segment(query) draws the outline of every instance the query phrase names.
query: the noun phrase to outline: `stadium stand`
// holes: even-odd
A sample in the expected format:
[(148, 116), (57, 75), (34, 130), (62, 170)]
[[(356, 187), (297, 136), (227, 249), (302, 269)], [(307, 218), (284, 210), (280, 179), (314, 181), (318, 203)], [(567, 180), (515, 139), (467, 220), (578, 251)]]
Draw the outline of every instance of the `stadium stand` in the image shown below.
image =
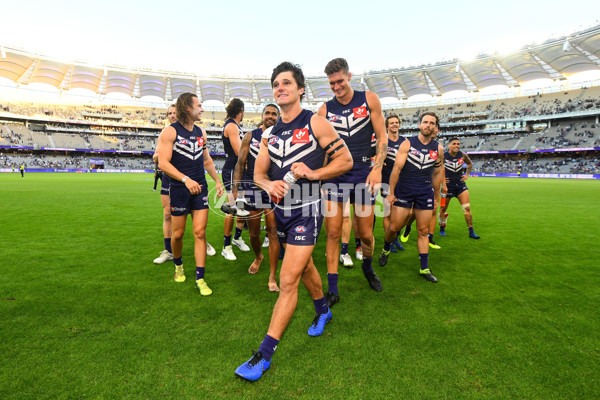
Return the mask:
[[(581, 72), (600, 71), (597, 55), (600, 51), (600, 25), (569, 35), (570, 49), (564, 50), (565, 37), (552, 39), (538, 45), (525, 47), (511, 55), (480, 55), (473, 62), (463, 64), (455, 60), (383, 71), (369, 71), (351, 82), (353, 88), (371, 90), (383, 98), (392, 98), (392, 102), (383, 102), (384, 114), (396, 113), (402, 121), (401, 134), (408, 136), (416, 135), (419, 116), (425, 111), (433, 111), (440, 116), (440, 141), (455, 135), (461, 138), (462, 149), (468, 152), (474, 161), (474, 172), (504, 171), (578, 173), (582, 171), (596, 171), (600, 140), (600, 80), (570, 83), (570, 77)], [(204, 78), (160, 71), (137, 71), (108, 66), (103, 69), (68, 64), (68, 68), (54, 68), (61, 63), (45, 63), (45, 57), (6, 47), (6, 56), (0, 59), (0, 77), (14, 82), (21, 91), (26, 91), (30, 82), (45, 81), (41, 71), (30, 67), (40, 62), (47, 64), (47, 71), (57, 78), (50, 84), (67, 96), (71, 89), (93, 89), (98, 99), (49, 102), (0, 100), (0, 148), (5, 154), (2, 161), (4, 166), (26, 161), (30, 168), (77, 166), (85, 169), (92, 165), (102, 167), (101, 163), (90, 164), (90, 159), (104, 161), (104, 168), (131, 169), (152, 169), (151, 157), (160, 131), (166, 124), (166, 109), (181, 92), (192, 91), (203, 101), (216, 100), (226, 105), (232, 97), (241, 97), (247, 105), (242, 126), (244, 130), (254, 129), (260, 121), (260, 111), (265, 104), (273, 101), (269, 78)], [(222, 162), (221, 127), (226, 116), (224, 107), (206, 107), (200, 124), (208, 134), (208, 147), (218, 169)], [(315, 109), (332, 96), (325, 77), (308, 77), (304, 107)], [(103, 99), (112, 91), (128, 94), (132, 100), (126, 104), (110, 104)], [(554, 83), (540, 89), (521, 89), (524, 83), (541, 78)], [(495, 94), (480, 94), (490, 86), (503, 86), (508, 90)], [(142, 99), (147, 95), (162, 97), (163, 103), (145, 104)], [(125, 77), (136, 84), (127, 89), (119, 86), (117, 82)], [(465, 98), (444, 98), (453, 90), (467, 93)], [(429, 96), (429, 100), (415, 101), (417, 95)], [(149, 86), (162, 88), (160, 94)], [(71, 71), (69, 76), (64, 75), (65, 70)]]

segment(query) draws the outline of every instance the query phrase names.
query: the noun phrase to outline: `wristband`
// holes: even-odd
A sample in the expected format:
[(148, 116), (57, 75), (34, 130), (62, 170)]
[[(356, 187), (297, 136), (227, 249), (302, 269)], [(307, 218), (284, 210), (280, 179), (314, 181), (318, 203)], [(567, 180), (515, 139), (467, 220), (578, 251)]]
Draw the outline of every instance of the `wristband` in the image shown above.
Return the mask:
[(181, 181), (181, 182), (185, 184), (186, 180), (190, 177), (187, 176), (184, 176)]

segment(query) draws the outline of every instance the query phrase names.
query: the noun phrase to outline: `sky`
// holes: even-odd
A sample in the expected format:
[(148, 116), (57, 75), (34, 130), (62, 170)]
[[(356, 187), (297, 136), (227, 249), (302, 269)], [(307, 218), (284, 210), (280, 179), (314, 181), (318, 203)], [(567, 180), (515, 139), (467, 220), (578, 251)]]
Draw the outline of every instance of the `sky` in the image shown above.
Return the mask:
[(16, 48), (68, 62), (80, 61), (100, 66), (112, 65), (197, 74), (201, 77), (212, 76), (269, 76), (273, 68), (282, 61), (291, 61), (301, 65), (306, 76), (323, 76), (323, 68), (328, 61), (336, 57), (346, 57), (354, 74), (377, 70), (414, 66), (458, 58), (465, 61), (481, 52), (509, 52), (527, 44), (538, 43), (599, 24), (600, 15), (597, 0), (547, 1), (446, 1), (410, 2), (371, 0), (276, 2), (230, 0), (226, 1), (180, 0), (175, 2), (105, 0), (101, 2), (20, 0), (2, 3), (0, 14), (0, 46)]

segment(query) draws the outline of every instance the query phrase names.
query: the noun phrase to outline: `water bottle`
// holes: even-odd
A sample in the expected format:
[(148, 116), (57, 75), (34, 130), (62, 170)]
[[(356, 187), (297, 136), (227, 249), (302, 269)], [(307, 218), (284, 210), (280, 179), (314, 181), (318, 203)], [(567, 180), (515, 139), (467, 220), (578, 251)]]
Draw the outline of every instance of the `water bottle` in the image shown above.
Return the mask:
[(447, 194), (445, 193), (441, 193), (440, 205), (441, 207), (445, 207), (447, 205), (446, 200), (447, 202)]
[[(295, 184), (297, 180), (293, 172), (292, 171), (288, 171), (282, 180), (290, 186), (290, 187)], [(274, 203), (278, 203), (282, 200), (275, 195), (271, 195), (271, 199)]]

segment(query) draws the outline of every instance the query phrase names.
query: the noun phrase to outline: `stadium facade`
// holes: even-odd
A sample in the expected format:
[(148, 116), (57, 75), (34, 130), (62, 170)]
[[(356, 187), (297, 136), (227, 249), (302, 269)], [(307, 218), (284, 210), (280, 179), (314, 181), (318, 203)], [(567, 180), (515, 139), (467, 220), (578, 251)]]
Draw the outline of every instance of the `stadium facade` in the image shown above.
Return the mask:
[[(374, 91), (385, 101), (384, 113), (397, 113), (402, 120), (402, 134), (414, 135), (418, 114), (433, 110), (441, 116), (442, 136), (458, 135), (462, 137), (463, 148), (472, 155), (478, 172), (485, 174), (526, 172), (557, 177), (580, 174), (584, 177), (596, 177), (599, 170), (598, 155), (600, 148), (600, 80), (569, 84), (568, 78), (583, 72), (600, 72), (600, 25), (537, 45), (526, 46), (514, 53), (506, 55), (481, 55), (469, 62), (456, 60), (412, 67), (370, 72), (352, 78), (354, 89)], [(224, 104), (235, 96), (245, 101), (247, 110), (246, 129), (254, 128), (262, 105), (273, 101), (269, 77), (203, 77), (184, 73), (62, 62), (16, 49), (0, 47), (0, 76), (21, 90), (41, 84), (49, 85), (62, 94), (84, 89), (99, 100), (114, 92), (130, 97), (129, 107), (98, 105), (66, 106), (40, 103), (20, 104), (0, 99), (0, 150), (12, 156), (0, 154), (0, 170), (12, 171), (15, 164), (25, 162), (31, 170), (71, 170), (73, 165), (83, 170), (148, 170), (156, 138), (164, 123), (164, 108), (184, 92), (195, 92), (203, 102), (211, 100)], [(204, 115), (212, 153), (218, 164), (221, 154), (219, 131), (224, 116), (222, 106), (210, 109)], [(332, 96), (326, 76), (307, 78), (307, 107), (314, 108)], [(549, 90), (521, 91), (522, 85), (541, 79), (552, 83)], [(489, 96), (478, 95), (495, 86), (510, 88), (508, 94)], [(456, 91), (467, 93), (461, 100), (443, 97)], [(529, 169), (525, 166), (540, 157), (546, 162)], [(158, 105), (146, 106), (144, 99), (158, 99)], [(413, 100), (420, 96), (431, 100), (417, 102)], [(32, 168), (30, 159), (36, 160)]]

